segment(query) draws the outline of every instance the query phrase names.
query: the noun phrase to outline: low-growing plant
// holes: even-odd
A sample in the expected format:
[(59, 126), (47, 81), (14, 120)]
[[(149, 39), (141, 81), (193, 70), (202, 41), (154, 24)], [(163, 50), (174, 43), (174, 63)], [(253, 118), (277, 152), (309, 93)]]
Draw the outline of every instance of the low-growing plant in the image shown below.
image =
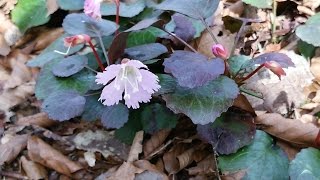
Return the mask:
[[(43, 101), (42, 110), (48, 113), (50, 118), (59, 121), (65, 121), (77, 117), (87, 120), (101, 119), (103, 125), (107, 128), (115, 128), (117, 137), (130, 144), (136, 131), (142, 130), (152, 133), (165, 128), (175, 128), (180, 114), (190, 118), (194, 124), (198, 125), (199, 136), (210, 143), (219, 154), (230, 154), (251, 143), (255, 134), (255, 126), (250, 113), (243, 111), (234, 115), (236, 108), (232, 107), (236, 99), (240, 97), (241, 93), (240, 87), (251, 77), (263, 68), (269, 69), (280, 78), (285, 74), (283, 68), (295, 66), (287, 55), (280, 53), (265, 53), (253, 58), (243, 55), (235, 55), (235, 50), (245, 25), (259, 20), (246, 19), (238, 18), (242, 23), (232, 49), (227, 49), (217, 41), (207, 24), (207, 20), (213, 15), (219, 4), (218, 0), (200, 0), (195, 3), (193, 0), (166, 0), (158, 4), (152, 1), (138, 0), (131, 4), (126, 4), (116, 0), (114, 4), (106, 3), (96, 0), (86, 0), (84, 6), (84, 13), (73, 13), (66, 16), (62, 25), (66, 34), (58, 39), (37, 57), (29, 62), (29, 66), (42, 68), (37, 80), (35, 93), (37, 98)], [(207, 29), (215, 42), (211, 47), (214, 58), (209, 58), (197, 51), (187, 43), (198, 37)], [(111, 20), (115, 15), (115, 23)], [(189, 50), (180, 50), (184, 48)]]

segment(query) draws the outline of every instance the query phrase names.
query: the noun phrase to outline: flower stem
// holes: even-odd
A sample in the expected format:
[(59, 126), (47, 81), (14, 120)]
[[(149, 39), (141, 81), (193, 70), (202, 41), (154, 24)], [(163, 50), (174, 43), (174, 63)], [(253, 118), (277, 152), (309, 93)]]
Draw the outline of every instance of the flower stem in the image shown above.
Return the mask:
[[(119, 27), (119, 18), (120, 8), (120, 4), (119, 0), (115, 0), (116, 6), (116, 23)], [(115, 34), (118, 35), (119, 31), (118, 33), (118, 29), (117, 29)]]
[(198, 52), (195, 50), (195, 49), (182, 39), (174, 34), (168, 31), (164, 28), (161, 29), (178, 40), (186, 46), (191, 50), (196, 53)]
[(105, 45), (104, 47), (103, 41), (101, 35), (97, 33), (98, 35), (99, 42), (100, 44), (105, 58), (108, 66), (110, 65), (110, 63), (107, 55)]
[(248, 75), (246, 77), (242, 78), (240, 82), (242, 82), (248, 79), (254, 75), (256, 73), (263, 67), (264, 67), (264, 64), (261, 65)]
[(104, 68), (105, 69), (101, 60), (98, 54), (95, 49), (94, 45), (93, 45), (91, 41), (92, 40), (88, 41), (88, 43), (90, 46), (93, 52), (99, 66), (102, 72), (103, 70), (104, 72)]
[(200, 19), (203, 24), (204, 26), (205, 24), (206, 29), (215, 43), (218, 44), (220, 43), (218, 41), (212, 32), (210, 28), (203, 17), (200, 16)]

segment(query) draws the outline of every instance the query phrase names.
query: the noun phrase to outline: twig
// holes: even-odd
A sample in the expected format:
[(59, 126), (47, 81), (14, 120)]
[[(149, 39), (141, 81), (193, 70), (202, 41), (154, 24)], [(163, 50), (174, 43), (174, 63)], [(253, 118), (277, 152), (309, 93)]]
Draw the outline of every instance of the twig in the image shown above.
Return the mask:
[(221, 178), (219, 174), (219, 170), (217, 160), (217, 153), (215, 149), (215, 147), (213, 147), (213, 151), (214, 159), (213, 158), (215, 169), (216, 175), (218, 180), (221, 180)]
[(277, 1), (275, 0), (273, 0), (273, 12), (271, 17), (272, 19), (272, 35), (271, 33), (272, 37), (272, 43), (276, 43), (276, 33), (275, 35), (276, 27), (276, 17), (277, 5)]
[(220, 43), (218, 41), (212, 32), (210, 28), (206, 22), (203, 17), (200, 16), (200, 18), (201, 22), (205, 25), (206, 29), (215, 43), (218, 44)]
[(174, 34), (168, 31), (164, 28), (161, 29), (178, 40), (186, 46), (191, 50), (196, 53), (198, 52), (186, 42), (182, 39)]
[(263, 64), (261, 65), (248, 75), (245, 77), (241, 79), (240, 83), (248, 79), (254, 75), (256, 73), (263, 67), (265, 66)]

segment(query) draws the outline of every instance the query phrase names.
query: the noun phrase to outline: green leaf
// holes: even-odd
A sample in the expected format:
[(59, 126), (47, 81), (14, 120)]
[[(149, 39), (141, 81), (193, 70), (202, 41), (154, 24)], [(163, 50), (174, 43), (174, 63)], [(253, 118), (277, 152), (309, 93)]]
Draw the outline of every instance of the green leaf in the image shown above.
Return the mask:
[(161, 37), (166, 34), (165, 32), (158, 28), (154, 27), (149, 27), (140, 31), (130, 32), (128, 37), (127, 40), (127, 48), (145, 44), (154, 43), (158, 37)]
[(69, 120), (82, 114), (83, 113), (86, 99), (82, 96), (79, 95), (76, 91), (70, 90), (66, 90), (62, 91), (59, 91), (51, 93), (44, 101), (41, 107), (44, 112), (48, 113), (48, 117), (51, 119), (61, 121)]
[(143, 129), (142, 128), (142, 127), (140, 119), (140, 108), (139, 110), (135, 110), (131, 112), (130, 113), (128, 122), (121, 128), (116, 130), (115, 133), (115, 137), (127, 144), (131, 144), (133, 140), (136, 133), (137, 132)]
[(144, 131), (151, 134), (159, 130), (164, 129), (170, 129), (175, 127), (177, 123), (178, 117), (171, 111), (163, 105), (159, 104), (155, 104), (148, 105), (144, 107), (141, 113), (141, 121), (143, 128)]
[(98, 100), (100, 96), (100, 94), (98, 95), (86, 96), (86, 102), (83, 114), (82, 115), (82, 119), (89, 121), (92, 121), (100, 118), (102, 114), (103, 110), (105, 106), (99, 101)]
[(318, 13), (313, 16), (309, 18), (305, 24), (300, 26), (296, 29), (296, 35), (302, 40), (314, 46), (320, 46), (320, 35), (319, 37), (320, 31), (320, 13)]
[[(70, 36), (66, 34), (63, 35), (57, 39), (52, 43), (35, 58), (28, 62), (27, 65), (31, 67), (41, 67), (47, 63), (53, 60), (53, 59), (62, 58), (65, 56), (63, 55), (53, 51), (55, 51), (55, 50), (63, 52), (65, 52), (67, 51), (67, 47), (64, 46), (64, 38), (68, 36)], [(72, 54), (78, 51), (83, 48), (84, 44), (80, 44), (76, 46), (70, 48), (69, 54)]]
[[(126, 3), (120, 2), (120, 5), (119, 16), (124, 17), (132, 17), (137, 15), (141, 12), (142, 12), (145, 7), (145, 0), (137, 0), (132, 3)], [(102, 3), (101, 6), (101, 14), (105, 16), (112, 15), (116, 15), (116, 7), (115, 3), (111, 2), (113, 3)]]
[(278, 146), (273, 144), (273, 140), (269, 135), (262, 131), (257, 131), (254, 141), (252, 144), (241, 149), (236, 153), (229, 155), (219, 156), (218, 160), (219, 164), (218, 163), (219, 167), (223, 173), (234, 173), (240, 171), (245, 171), (244, 177), (240, 179), (246, 180), (269, 179), (279, 180), (282, 179), (289, 179), (288, 168), (289, 161), (286, 155)]
[(52, 72), (52, 68), (55, 64), (60, 62), (62, 59), (56, 59), (47, 64), (42, 68), (37, 80), (35, 90), (35, 94), (38, 99), (43, 99), (47, 97), (49, 95), (54, 92), (73, 89), (82, 94), (86, 93), (92, 86), (95, 82), (95, 75), (90, 71), (86, 69), (85, 69), (74, 75), (67, 78), (63, 78), (55, 77)]
[(254, 119), (251, 114), (236, 108), (230, 107), (228, 111), (222, 114), (215, 122), (204, 125), (198, 125), (197, 129), (199, 136), (214, 147), (219, 154), (229, 154), (237, 152), (237, 150), (247, 145), (251, 144), (252, 141), (256, 132), (256, 127), (254, 123)]
[(218, 6), (220, 1), (218, 0), (197, 0), (197, 3), (193, 0), (166, 0), (160, 4), (156, 5), (155, 8), (163, 10), (168, 10), (178, 12), (182, 14), (184, 14), (193, 18), (198, 19), (201, 17), (205, 19), (213, 15), (216, 10)]
[(84, 0), (57, 0), (57, 2), (60, 8), (64, 10), (79, 10), (83, 9), (84, 5)]
[(273, 0), (243, 0), (244, 3), (254, 6), (258, 8), (272, 8), (272, 6)]
[(61, 61), (53, 66), (52, 69), (53, 74), (58, 77), (68, 77), (77, 73), (83, 69), (88, 63), (88, 59), (86, 56), (78, 55), (74, 55), (65, 58)]
[(19, 0), (17, 4), (11, 13), (12, 21), (19, 27), (20, 31), (24, 33), (25, 31), (31, 27), (32, 27), (44, 24), (48, 22), (50, 18), (47, 15), (47, 11), (46, 0)]
[(315, 180), (320, 179), (320, 171), (319, 173), (320, 165), (320, 152), (318, 149), (312, 148), (302, 149), (296, 156), (295, 159), (291, 161), (289, 169), (290, 179), (293, 180)]
[(159, 83), (161, 87), (160, 90), (155, 93), (155, 94), (160, 95), (168, 93), (171, 93), (175, 91), (177, 84), (176, 80), (171, 76), (167, 74), (157, 74), (158, 77), (160, 82)]
[(159, 56), (162, 54), (166, 53), (168, 52), (167, 47), (159, 43), (152, 43), (150, 44), (146, 44), (129, 48), (125, 49), (125, 54), (129, 59), (133, 59), (138, 60), (143, 62), (145, 61), (150, 60)]
[(129, 111), (127, 107), (124, 104), (120, 103), (119, 104), (111, 106), (105, 106), (105, 107), (102, 114), (101, 119), (103, 125), (108, 128), (118, 128), (116, 129), (123, 127), (124, 124), (128, 121)]
[(312, 45), (300, 40), (298, 43), (298, 49), (299, 51), (305, 58), (310, 60), (315, 54), (316, 47), (315, 47)]
[(237, 96), (239, 94), (239, 90), (237, 84), (233, 80), (225, 76), (221, 76), (216, 79), (211, 81), (204, 85), (196, 88), (191, 89), (178, 86), (175, 91), (171, 94), (167, 94), (163, 95), (163, 99), (166, 101), (167, 105), (173, 112), (178, 113), (183, 113), (189, 117), (196, 124), (201, 124), (203, 125), (212, 122), (230, 107), (233, 103), (233, 101)]
[[(250, 62), (251, 58), (249, 56), (241, 55), (237, 55), (239, 56), (234, 56), (232, 57), (228, 60), (230, 73), (233, 75), (235, 75), (242, 70), (248, 69), (251, 68), (246, 66), (250, 64)], [(251, 69), (253, 70), (252, 68), (255, 66), (252, 66)]]

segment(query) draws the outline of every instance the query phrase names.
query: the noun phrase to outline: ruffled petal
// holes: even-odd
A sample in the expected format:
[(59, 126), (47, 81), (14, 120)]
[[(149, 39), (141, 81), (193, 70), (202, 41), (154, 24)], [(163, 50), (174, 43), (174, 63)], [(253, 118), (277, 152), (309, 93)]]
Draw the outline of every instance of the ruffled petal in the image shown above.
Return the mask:
[(118, 104), (121, 99), (122, 101), (122, 95), (124, 90), (124, 86), (122, 85), (120, 86), (120, 90), (118, 90), (115, 88), (115, 84), (114, 81), (112, 82), (103, 88), (101, 95), (99, 99), (101, 101), (102, 101), (104, 105), (111, 106), (115, 104)]
[(125, 103), (129, 109), (130, 108), (136, 109), (140, 107), (139, 104), (140, 103), (145, 103), (150, 102), (151, 98), (151, 94), (144, 90), (140, 87), (139, 86), (139, 90), (135, 92), (131, 91), (129, 98), (125, 98)]
[(148, 67), (141, 62), (137, 60), (131, 60), (127, 62), (126, 65), (128, 66), (132, 66), (138, 68), (144, 68), (148, 69)]
[(106, 68), (106, 71), (101, 72), (103, 73), (98, 73), (96, 76), (96, 80), (94, 81), (98, 84), (102, 84), (105, 85), (111, 80), (116, 77), (121, 69), (121, 65), (111, 65)]
[(142, 69), (138, 70), (140, 71), (142, 78), (142, 80), (139, 84), (142, 88), (144, 90), (151, 94), (159, 90), (161, 86), (157, 83), (159, 82), (158, 76), (157, 76), (149, 71), (147, 70)]

